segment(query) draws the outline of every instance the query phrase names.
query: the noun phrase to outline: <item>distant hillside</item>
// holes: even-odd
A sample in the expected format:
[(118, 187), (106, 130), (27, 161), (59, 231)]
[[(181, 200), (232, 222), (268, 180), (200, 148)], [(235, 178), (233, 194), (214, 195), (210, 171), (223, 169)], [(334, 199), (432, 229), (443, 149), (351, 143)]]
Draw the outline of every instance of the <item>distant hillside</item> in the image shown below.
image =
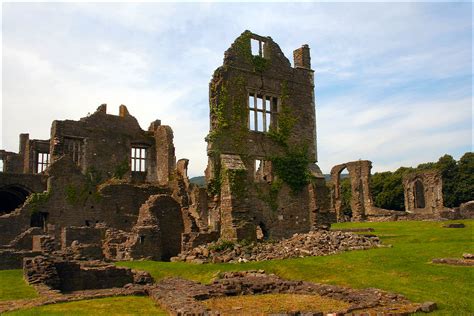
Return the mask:
[(205, 187), (206, 185), (205, 181), (205, 177), (203, 176), (200, 176), (196, 177), (190, 178), (190, 182), (195, 184), (201, 187)]
[[(346, 178), (350, 175), (347, 173), (342, 173), (341, 175), (340, 173), (340, 178), (341, 180)], [(330, 181), (331, 179), (331, 175), (329, 174), (324, 174), (324, 175), (326, 181)]]

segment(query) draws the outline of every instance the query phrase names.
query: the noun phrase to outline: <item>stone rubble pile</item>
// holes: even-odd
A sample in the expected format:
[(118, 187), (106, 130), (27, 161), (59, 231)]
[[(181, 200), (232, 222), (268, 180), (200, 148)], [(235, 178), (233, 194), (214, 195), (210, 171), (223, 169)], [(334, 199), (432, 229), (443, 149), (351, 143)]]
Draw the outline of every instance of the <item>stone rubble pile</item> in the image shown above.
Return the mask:
[(177, 257), (171, 258), (171, 261), (178, 261), (198, 263), (212, 263), (229, 262), (234, 263), (238, 262), (261, 261), (276, 259), (282, 259), (312, 256), (324, 256), (350, 250), (360, 250), (381, 247), (380, 241), (378, 237), (374, 235), (360, 235), (352, 233), (339, 231), (318, 230), (303, 234), (294, 234), (291, 238), (275, 242), (261, 242), (248, 244), (244, 242), (236, 243), (225, 241), (219, 241), (200, 246), (188, 251), (180, 253)]

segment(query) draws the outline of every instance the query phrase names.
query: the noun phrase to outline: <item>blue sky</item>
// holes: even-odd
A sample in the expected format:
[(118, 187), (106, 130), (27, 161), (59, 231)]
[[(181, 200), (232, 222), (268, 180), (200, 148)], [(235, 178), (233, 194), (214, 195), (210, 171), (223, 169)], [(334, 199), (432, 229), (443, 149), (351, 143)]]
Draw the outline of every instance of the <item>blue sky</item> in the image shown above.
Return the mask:
[(221, 65), (224, 52), (238, 35), (247, 29), (255, 33), (273, 38), (292, 62), (292, 51), (304, 44), (310, 45), (315, 79), (319, 165), (326, 174), (334, 164), (360, 159), (373, 160), (374, 171), (394, 170), (401, 166), (415, 166), (421, 162), (434, 161), (447, 152), (457, 158), (467, 151), (472, 151), (472, 3), (459, 3), (143, 3), (139, 4), (123, 3), (78, 4), (72, 3), (4, 3), (2, 10), (2, 147), (17, 152), (19, 132), (29, 132), (32, 138), (47, 139), (53, 119), (78, 119), (93, 111), (102, 103), (108, 103), (108, 113), (117, 114), (119, 104), (125, 104), (145, 129), (156, 118), (174, 129), (177, 158), (189, 158), (190, 176), (202, 175), (207, 163), (205, 137), (209, 129), (208, 84), (214, 69)]

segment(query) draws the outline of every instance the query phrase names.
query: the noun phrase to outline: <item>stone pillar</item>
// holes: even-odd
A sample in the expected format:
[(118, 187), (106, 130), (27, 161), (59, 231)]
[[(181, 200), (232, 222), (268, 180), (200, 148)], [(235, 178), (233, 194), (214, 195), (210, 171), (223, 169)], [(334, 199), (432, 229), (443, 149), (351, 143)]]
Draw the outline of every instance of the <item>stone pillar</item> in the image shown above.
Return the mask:
[(173, 132), (170, 126), (163, 125), (157, 127), (154, 133), (156, 145), (156, 160), (157, 168), (156, 168), (158, 183), (161, 185), (168, 185), (171, 178), (176, 168), (176, 164), (175, 149), (173, 142)]
[(248, 203), (247, 180), (247, 170), (239, 155), (231, 155), (221, 154), (221, 190), (220, 197), (221, 219), (221, 238), (227, 240), (256, 240), (256, 228), (249, 215)]

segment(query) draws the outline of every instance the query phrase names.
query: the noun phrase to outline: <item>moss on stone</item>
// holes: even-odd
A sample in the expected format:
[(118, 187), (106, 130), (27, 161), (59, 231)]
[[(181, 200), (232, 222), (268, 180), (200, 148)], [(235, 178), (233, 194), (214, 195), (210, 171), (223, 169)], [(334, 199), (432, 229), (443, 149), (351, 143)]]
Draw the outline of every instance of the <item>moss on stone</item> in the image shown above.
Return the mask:
[(226, 176), (229, 182), (229, 184), (232, 194), (239, 198), (245, 197), (247, 194), (247, 171), (244, 169), (234, 169), (232, 170), (225, 170)]
[(129, 161), (126, 159), (124, 161), (115, 167), (114, 174), (113, 173), (114, 178), (121, 179), (123, 179), (130, 169)]
[(39, 209), (47, 203), (51, 196), (51, 191), (45, 191), (47, 192), (36, 193), (32, 193), (28, 198), (26, 202), (30, 205), (31, 205), (31, 209), (32, 213), (35, 213), (39, 211)]

